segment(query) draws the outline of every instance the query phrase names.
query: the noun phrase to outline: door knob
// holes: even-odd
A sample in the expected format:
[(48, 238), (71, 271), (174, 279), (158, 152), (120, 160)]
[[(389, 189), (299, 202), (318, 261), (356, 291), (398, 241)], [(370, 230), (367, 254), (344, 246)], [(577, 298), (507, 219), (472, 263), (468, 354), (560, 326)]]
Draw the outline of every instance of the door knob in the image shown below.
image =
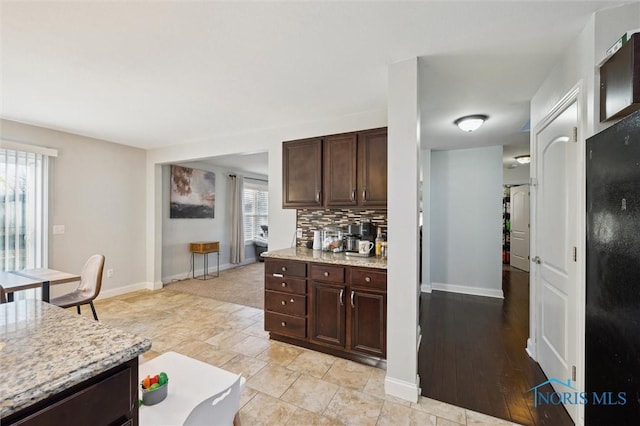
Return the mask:
[(535, 256), (532, 260), (532, 262), (537, 264), (541, 264), (542, 262), (539, 256)]

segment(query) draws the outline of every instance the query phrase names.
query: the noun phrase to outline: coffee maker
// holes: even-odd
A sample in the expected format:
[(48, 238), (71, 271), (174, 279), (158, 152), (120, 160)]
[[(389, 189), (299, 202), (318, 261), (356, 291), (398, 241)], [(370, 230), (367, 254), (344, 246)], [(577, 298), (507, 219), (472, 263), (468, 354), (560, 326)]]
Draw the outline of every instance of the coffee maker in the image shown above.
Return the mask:
[(370, 221), (366, 220), (363, 220), (360, 224), (360, 230), (359, 232), (361, 241), (362, 240), (367, 240), (365, 241), (375, 242), (376, 235), (375, 234), (375, 228)]
[(346, 233), (343, 239), (343, 247), (345, 252), (349, 252), (354, 253), (359, 251), (358, 243), (360, 239), (360, 225), (354, 224), (349, 224), (346, 228)]
[(346, 228), (346, 233), (343, 239), (343, 247), (346, 255), (353, 254), (364, 256), (370, 256), (374, 254), (373, 250), (369, 254), (363, 255), (359, 253), (359, 243), (362, 241), (367, 241), (374, 243), (376, 238), (374, 231), (375, 228), (370, 221), (365, 220), (358, 224), (349, 224)]

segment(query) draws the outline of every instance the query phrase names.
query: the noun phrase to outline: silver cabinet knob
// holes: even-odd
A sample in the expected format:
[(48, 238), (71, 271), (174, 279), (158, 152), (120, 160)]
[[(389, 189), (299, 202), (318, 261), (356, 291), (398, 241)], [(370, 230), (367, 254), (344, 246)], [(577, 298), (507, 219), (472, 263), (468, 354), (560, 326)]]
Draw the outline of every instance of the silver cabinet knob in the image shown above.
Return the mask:
[(281, 322), (281, 326), (284, 327), (286, 327), (286, 322), (282, 321), (284, 322)]
[(533, 263), (537, 264), (541, 264), (542, 262), (539, 256), (535, 256), (532, 260)]
[(294, 301), (294, 300), (292, 297), (290, 300), (290, 303), (293, 303)]
[(282, 300), (284, 301), (281, 301), (281, 305), (284, 306), (286, 305), (286, 301)]
[(287, 285), (285, 282), (284, 282), (282, 282), (281, 285), (283, 288), (288, 286)]
[(280, 269), (284, 272), (288, 271), (286, 270), (288, 269), (284, 266)]
[(329, 272), (325, 271), (324, 274), (325, 277), (328, 277), (329, 276)]
[(367, 283), (371, 282), (371, 278), (367, 276), (366, 278), (365, 276), (365, 280)]

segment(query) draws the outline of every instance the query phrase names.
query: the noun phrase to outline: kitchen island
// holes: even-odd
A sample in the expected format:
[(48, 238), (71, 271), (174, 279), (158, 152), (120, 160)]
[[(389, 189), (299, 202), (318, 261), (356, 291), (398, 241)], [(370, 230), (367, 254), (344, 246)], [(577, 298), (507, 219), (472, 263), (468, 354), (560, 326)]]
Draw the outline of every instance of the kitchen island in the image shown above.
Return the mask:
[(151, 348), (151, 341), (113, 328), (41, 301), (30, 299), (0, 305), (0, 422), (3, 426), (13, 424), (71, 424), (78, 425), (123, 424), (138, 425), (138, 401), (138, 356)]
[(386, 326), (387, 260), (373, 257), (359, 257), (298, 247), (262, 253), (265, 260), (265, 330), (270, 332), (270, 338), (380, 367), (386, 366)]

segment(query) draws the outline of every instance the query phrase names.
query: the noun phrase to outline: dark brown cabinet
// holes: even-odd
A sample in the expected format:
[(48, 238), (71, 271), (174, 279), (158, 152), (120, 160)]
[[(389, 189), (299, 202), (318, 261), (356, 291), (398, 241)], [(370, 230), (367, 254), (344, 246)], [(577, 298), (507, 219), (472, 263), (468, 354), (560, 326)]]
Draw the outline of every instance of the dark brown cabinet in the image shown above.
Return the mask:
[(640, 108), (640, 33), (636, 33), (600, 67), (600, 121), (603, 122), (624, 117)]
[(372, 207), (387, 208), (387, 128), (368, 130), (328, 136), (318, 138), (283, 142), (283, 208), (324, 208)]
[(308, 263), (266, 258), (265, 263), (265, 330), (269, 331), (272, 338), (337, 355), (378, 365), (381, 359), (386, 359), (386, 299), (387, 277), (385, 270), (312, 262)]
[(324, 205), (327, 207), (336, 207), (355, 206), (358, 204), (357, 161), (357, 146), (358, 139), (355, 133), (330, 136), (324, 140), (323, 158), (324, 162), (323, 172), (324, 176), (324, 192), (325, 196)]
[(322, 138), (317, 138), (303, 140), (283, 142), (283, 208), (322, 207), (323, 203), (322, 184)]
[(386, 274), (365, 269), (352, 269), (350, 288), (349, 316), (351, 323), (350, 343), (349, 348), (353, 351), (386, 359)]
[(310, 298), (311, 306), (310, 308), (311, 340), (317, 342), (345, 348), (345, 319), (346, 311), (344, 302), (345, 288), (344, 284), (336, 284), (313, 281), (311, 284), (312, 293)]
[(387, 129), (383, 128), (370, 131), (358, 133), (358, 187), (359, 191), (358, 198), (358, 205), (365, 207), (387, 207)]
[(2, 419), (2, 425), (31, 425), (46, 426), (69, 425), (138, 425), (138, 361), (137, 357), (135, 358), (59, 393), (55, 394), (40, 402), (17, 413)]
[(277, 259), (265, 259), (265, 330), (279, 335), (302, 339), (307, 338), (307, 263)]

